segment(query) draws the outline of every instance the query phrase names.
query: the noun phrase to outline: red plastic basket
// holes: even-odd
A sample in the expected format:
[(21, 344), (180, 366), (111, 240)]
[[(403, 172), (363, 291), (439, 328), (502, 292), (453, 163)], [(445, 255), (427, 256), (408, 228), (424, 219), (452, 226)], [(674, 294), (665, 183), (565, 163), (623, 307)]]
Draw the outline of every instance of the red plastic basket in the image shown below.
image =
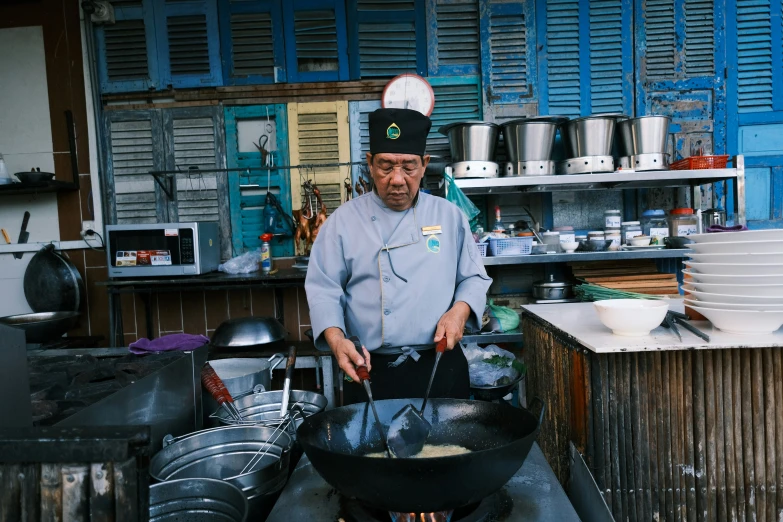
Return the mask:
[(677, 161), (669, 166), (669, 170), (688, 170), (711, 169), (717, 169), (726, 168), (729, 155), (713, 155), (711, 156), (694, 156)]

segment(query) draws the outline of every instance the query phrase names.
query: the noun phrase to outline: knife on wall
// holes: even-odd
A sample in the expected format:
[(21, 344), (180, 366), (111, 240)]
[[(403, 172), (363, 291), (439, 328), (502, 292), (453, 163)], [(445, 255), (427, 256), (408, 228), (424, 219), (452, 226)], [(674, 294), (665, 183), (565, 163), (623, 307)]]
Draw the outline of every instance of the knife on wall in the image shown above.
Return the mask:
[[(21, 228), (19, 238), (17, 244), (23, 244), (27, 243), (30, 234), (26, 231), (29, 222), (30, 216), (29, 211), (25, 211)], [(15, 259), (22, 259), (24, 253), (18, 252), (13, 254)]]

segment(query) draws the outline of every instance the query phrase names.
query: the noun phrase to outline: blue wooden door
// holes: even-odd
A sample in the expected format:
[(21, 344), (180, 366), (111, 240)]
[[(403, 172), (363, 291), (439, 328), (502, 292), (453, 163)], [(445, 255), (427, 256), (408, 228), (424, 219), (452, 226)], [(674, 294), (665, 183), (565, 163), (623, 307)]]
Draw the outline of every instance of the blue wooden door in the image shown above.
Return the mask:
[(783, 2), (764, 2), (753, 0), (739, 0), (728, 3), (727, 26), (736, 28), (728, 33), (728, 117), (729, 121), (728, 152), (745, 154), (746, 174), (746, 206), (748, 226), (752, 228), (783, 228), (783, 49), (780, 44), (783, 39)]
[[(289, 165), (287, 110), (284, 104), (252, 106), (230, 107), (225, 108), (227, 164), (229, 168), (257, 168), (264, 165), (261, 153), (254, 144), (259, 143), (272, 153), (274, 165)], [(288, 170), (249, 170), (245, 172), (229, 173), (228, 186), (232, 232), (233, 255), (237, 255), (261, 246), (259, 237), (263, 232), (262, 217), (267, 191), (272, 192), (277, 198), (286, 214), (292, 215), (291, 202), (290, 176)], [(283, 236), (274, 238), (271, 245), (273, 257), (290, 256), (294, 254), (292, 236)]]

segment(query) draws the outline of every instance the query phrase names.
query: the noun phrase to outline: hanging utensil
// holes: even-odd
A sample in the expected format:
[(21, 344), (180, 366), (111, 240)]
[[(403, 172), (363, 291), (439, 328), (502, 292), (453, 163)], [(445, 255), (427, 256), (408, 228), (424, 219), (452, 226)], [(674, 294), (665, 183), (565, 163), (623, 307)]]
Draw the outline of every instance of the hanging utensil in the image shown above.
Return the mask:
[(296, 360), (296, 347), (292, 345), (289, 347), (287, 363), (286, 364), (286, 369), (283, 393), (280, 412), (280, 419), (285, 418), (288, 413), (288, 409), (290, 396), (291, 381)]
[[(29, 211), (25, 211), (21, 228), (17, 244), (26, 244), (29, 238), (29, 234), (26, 230), (29, 222), (30, 216)], [(18, 252), (13, 254), (14, 259), (22, 259), (24, 253)]]
[(201, 379), (202, 383), (219, 405), (226, 410), (229, 415), (234, 419), (238, 421), (242, 420), (241, 415), (235, 406), (233, 398), (216, 372), (209, 362), (202, 367), (201, 374)]
[(423, 416), (431, 388), (440, 359), (446, 348), (447, 342), (445, 337), (436, 344), (436, 356), (433, 368), (421, 408), (417, 410), (412, 404), (408, 404), (393, 417), (390, 425), (387, 439), (388, 445), (398, 458), (408, 458), (420, 453), (429, 435), (432, 426)]
[[(375, 426), (383, 444), (388, 457), (393, 459), (393, 455), (387, 442), (387, 439), (384, 428), (376, 409), (371, 390), (369, 372), (366, 365), (356, 367), (356, 372), (368, 396), (369, 401), (375, 420)], [(361, 343), (356, 336), (353, 336), (348, 339), (353, 342), (355, 348), (360, 355), (364, 356)]]

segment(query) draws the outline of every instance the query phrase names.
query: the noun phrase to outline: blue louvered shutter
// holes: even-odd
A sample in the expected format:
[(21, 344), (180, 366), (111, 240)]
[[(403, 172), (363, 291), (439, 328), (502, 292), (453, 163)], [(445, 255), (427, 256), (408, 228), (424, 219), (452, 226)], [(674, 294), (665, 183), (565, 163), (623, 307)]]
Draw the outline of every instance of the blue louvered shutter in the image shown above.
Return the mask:
[[(759, 0), (737, 0), (737, 105), (739, 113), (756, 113), (773, 111), (775, 87), (773, 80), (773, 53), (783, 53), (783, 48), (774, 48), (772, 36), (772, 6), (770, 2)], [(782, 88), (777, 86), (778, 94)]]
[[(260, 236), (263, 232), (262, 217), (268, 185), (270, 190), (277, 198), (286, 213), (291, 216), (290, 174), (286, 170), (255, 171), (230, 173), (228, 179), (229, 202), (231, 221), (233, 256), (260, 247)], [(289, 165), (287, 111), (285, 104), (230, 107), (225, 108), (226, 155), (229, 168), (248, 168), (262, 165), (261, 153), (253, 145), (263, 133), (268, 135), (270, 127), (274, 138), (267, 147), (272, 150), (275, 165)], [(292, 256), (294, 252), (292, 237), (274, 238), (271, 246), (273, 257)]]
[(388, 78), (407, 72), (426, 74), (426, 33), (424, 25), (424, 0), (348, 0), (348, 18), (351, 78)]
[(479, 0), (426, 0), (428, 72), (429, 76), (449, 76), (474, 75), (480, 73)]
[(432, 77), (428, 78), (435, 95), (435, 107), (430, 117), (432, 121), (432, 127), (427, 140), (427, 150), (428, 154), (440, 156), (445, 158), (450, 157), (448, 139), (438, 132), (439, 128), (450, 123), (471, 120), (481, 120), (483, 116), (482, 101), (480, 89), (480, 80), (478, 76), (465, 76), (463, 77)]
[(589, 3), (589, 48), (590, 104), (589, 108), (583, 107), (582, 114), (611, 113), (633, 114), (633, 86), (629, 80), (633, 70), (632, 24), (633, 16), (629, 5), (622, 0), (594, 0)]
[(344, 0), (284, 0), (283, 5), (287, 74), (288, 82), (311, 82), (349, 80), (349, 74), (345, 4)]
[(231, 85), (263, 84), (286, 81), (282, 9), (281, 0), (219, 0), (221, 48), (223, 66), (224, 84)]
[[(356, 101), (348, 103), (350, 131), (351, 157), (352, 162), (366, 161), (366, 153), (369, 152), (369, 114), (375, 110), (381, 107), (381, 101), (369, 100), (367, 101)], [(363, 165), (352, 165), (351, 170), (353, 187), (358, 180), (363, 166)]]
[[(520, 113), (520, 105), (535, 103), (534, 92), (536, 63), (535, 58), (535, 43), (533, 2), (504, 2), (497, 0), (480, 0), (481, 13), (485, 13), (480, 20), (480, 26), (483, 88), (485, 95), (485, 107), (509, 105), (514, 107), (510, 110)], [(491, 109), (496, 116), (503, 111)]]
[(219, 41), (218, 19), (216, 0), (165, 0), (155, 3), (158, 57), (160, 70), (160, 88), (183, 88), (220, 85), (222, 81)]
[(144, 91), (157, 86), (158, 67), (157, 62), (154, 12), (152, 0), (111, 0), (114, 10), (116, 23), (95, 25), (96, 50), (101, 92), (123, 92)]
[(546, 72), (547, 76), (547, 113), (572, 117), (579, 116), (581, 112), (580, 80), (581, 72), (580, 47), (586, 36), (580, 31), (579, 16), (579, 0), (546, 0), (546, 34), (547, 56)]

